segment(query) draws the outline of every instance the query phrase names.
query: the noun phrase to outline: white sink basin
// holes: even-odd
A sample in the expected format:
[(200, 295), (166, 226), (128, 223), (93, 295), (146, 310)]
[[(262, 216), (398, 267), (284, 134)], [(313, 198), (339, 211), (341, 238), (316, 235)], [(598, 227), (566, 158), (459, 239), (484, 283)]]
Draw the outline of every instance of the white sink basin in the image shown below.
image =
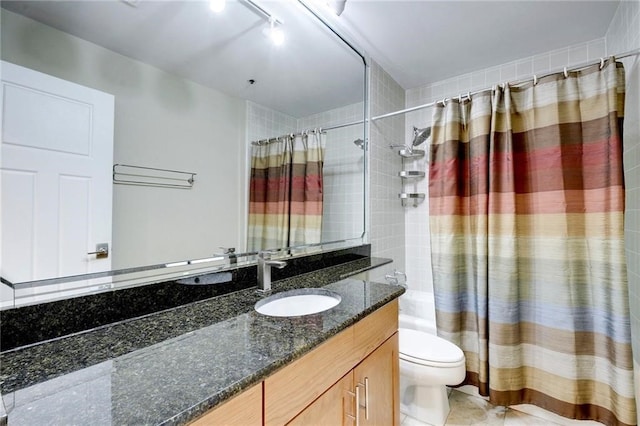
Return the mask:
[(341, 296), (336, 293), (329, 290), (317, 288), (305, 288), (303, 289), (297, 289), (275, 294), (259, 301), (255, 305), (255, 309), (258, 313), (269, 316), (280, 317), (288, 317), (308, 315), (325, 311), (334, 307), (339, 304), (341, 300)]

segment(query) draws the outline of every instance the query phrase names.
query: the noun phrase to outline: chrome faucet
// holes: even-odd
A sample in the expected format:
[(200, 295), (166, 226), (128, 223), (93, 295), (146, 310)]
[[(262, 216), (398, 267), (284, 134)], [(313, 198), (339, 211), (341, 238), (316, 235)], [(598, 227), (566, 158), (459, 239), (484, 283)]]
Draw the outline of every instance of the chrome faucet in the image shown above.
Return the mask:
[[(393, 285), (397, 285), (401, 286), (405, 288), (408, 288), (407, 283), (407, 277), (406, 273), (396, 270), (398, 269), (393, 269), (393, 274), (389, 274), (385, 275), (385, 279), (391, 284)], [(404, 278), (402, 284), (399, 280), (399, 276), (403, 276)]]
[(271, 266), (281, 269), (287, 265), (286, 261), (271, 260), (272, 253), (268, 251), (261, 251), (258, 255), (258, 269), (257, 273), (258, 289), (259, 291), (266, 292), (271, 290)]

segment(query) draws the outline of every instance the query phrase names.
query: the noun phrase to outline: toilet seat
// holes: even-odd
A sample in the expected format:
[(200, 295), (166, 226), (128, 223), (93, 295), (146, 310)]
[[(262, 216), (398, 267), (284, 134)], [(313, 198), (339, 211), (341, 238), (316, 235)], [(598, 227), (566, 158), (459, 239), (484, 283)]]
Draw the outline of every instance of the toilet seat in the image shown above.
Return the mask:
[(434, 335), (429, 334), (415, 330), (399, 328), (399, 355), (400, 359), (417, 364), (436, 367), (447, 368), (457, 367), (465, 360), (463, 351), (454, 344)]

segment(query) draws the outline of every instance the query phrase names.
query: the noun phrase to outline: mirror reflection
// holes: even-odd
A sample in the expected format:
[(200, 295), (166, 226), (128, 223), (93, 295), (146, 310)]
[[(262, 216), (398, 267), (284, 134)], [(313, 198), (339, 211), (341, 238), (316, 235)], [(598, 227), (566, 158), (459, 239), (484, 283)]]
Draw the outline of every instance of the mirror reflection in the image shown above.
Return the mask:
[[(365, 67), (362, 59), (297, 2), (229, 0), (217, 14), (208, 1), (113, 1), (83, 2), (2, 1), (2, 78), (3, 82), (1, 278), (14, 283), (183, 261), (187, 259), (215, 259), (233, 249), (236, 253), (359, 238), (364, 231), (364, 125), (344, 125), (364, 120)], [(20, 296), (60, 297), (95, 290), (91, 281), (25, 288)], [(2, 284), (2, 302), (5, 307), (15, 295)]]

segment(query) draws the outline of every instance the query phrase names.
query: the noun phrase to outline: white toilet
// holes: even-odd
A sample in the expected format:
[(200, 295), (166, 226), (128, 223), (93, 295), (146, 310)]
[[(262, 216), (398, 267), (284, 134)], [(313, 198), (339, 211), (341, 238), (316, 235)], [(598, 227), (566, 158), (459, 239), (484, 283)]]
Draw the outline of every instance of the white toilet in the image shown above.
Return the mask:
[(424, 423), (439, 426), (444, 424), (450, 410), (446, 385), (457, 385), (465, 379), (465, 357), (461, 349), (455, 345), (435, 335), (435, 323), (414, 317), (401, 314), (399, 318), (400, 395), (401, 413), (405, 414)]

